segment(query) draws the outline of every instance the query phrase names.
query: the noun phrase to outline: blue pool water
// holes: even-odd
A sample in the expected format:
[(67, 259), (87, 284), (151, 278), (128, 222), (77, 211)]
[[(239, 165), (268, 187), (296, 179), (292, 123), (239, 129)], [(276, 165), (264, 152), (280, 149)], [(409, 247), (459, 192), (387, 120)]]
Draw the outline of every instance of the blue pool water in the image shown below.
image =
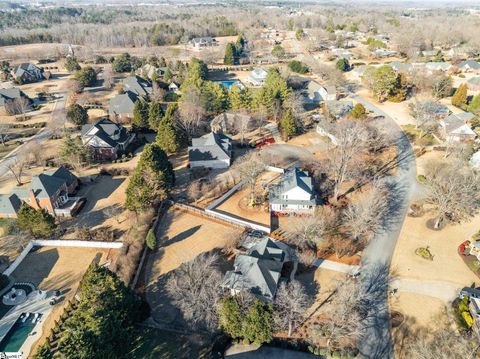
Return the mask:
[(228, 89), (229, 89), (234, 85), (238, 85), (240, 88), (244, 88), (243, 87), (242, 83), (238, 80), (221, 80), (223, 81), (218, 81), (220, 84)]
[(23, 324), (20, 318), (19, 318), (1, 341), (0, 344), (0, 352), (18, 352), (28, 336), (31, 332), (35, 326), (35, 325), (32, 321), (35, 316), (31, 313), (29, 317)]

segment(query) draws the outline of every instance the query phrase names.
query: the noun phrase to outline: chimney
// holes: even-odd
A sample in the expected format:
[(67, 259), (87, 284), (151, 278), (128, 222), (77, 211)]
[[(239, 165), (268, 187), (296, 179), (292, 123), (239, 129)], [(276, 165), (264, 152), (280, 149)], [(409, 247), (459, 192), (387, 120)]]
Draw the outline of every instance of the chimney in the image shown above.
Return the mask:
[(40, 207), (36, 197), (34, 193), (33, 189), (30, 189), (28, 193), (28, 200), (29, 198), (28, 204), (32, 207), (36, 209), (39, 209)]

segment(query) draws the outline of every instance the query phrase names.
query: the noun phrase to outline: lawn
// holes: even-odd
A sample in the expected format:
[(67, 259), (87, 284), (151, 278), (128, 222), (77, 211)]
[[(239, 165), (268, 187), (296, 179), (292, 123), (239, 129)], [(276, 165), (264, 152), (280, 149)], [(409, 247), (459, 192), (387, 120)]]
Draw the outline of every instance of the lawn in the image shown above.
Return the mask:
[(202, 358), (206, 357), (210, 350), (208, 343), (203, 342), (200, 337), (192, 336), (188, 336), (163, 330), (143, 327), (137, 328), (137, 336), (134, 344), (134, 348), (128, 357), (135, 359), (158, 359), (181, 358)]

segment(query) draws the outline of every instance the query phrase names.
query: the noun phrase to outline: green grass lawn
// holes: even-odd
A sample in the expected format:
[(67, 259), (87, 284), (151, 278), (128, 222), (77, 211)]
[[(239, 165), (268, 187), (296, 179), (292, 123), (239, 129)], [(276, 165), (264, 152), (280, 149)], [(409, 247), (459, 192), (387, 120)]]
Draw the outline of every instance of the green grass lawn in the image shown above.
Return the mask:
[(200, 358), (205, 357), (210, 350), (209, 343), (201, 340), (201, 338), (193, 338), (189, 336), (153, 328), (141, 327), (137, 327), (137, 339), (134, 344), (134, 348), (130, 354), (132, 359), (147, 359), (194, 358)]

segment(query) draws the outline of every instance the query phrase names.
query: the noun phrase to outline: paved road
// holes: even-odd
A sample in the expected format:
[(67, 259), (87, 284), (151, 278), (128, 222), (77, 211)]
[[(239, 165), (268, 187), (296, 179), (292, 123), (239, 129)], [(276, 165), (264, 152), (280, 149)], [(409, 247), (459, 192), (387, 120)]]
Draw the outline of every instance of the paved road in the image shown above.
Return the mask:
[[(371, 291), (374, 285), (378, 291), (375, 295), (375, 308), (371, 308), (372, 313), (368, 315), (359, 347), (362, 357), (374, 359), (393, 358), (393, 347), (390, 335), (388, 301), (388, 272), (397, 240), (405, 218), (412, 193), (416, 185), (416, 172), (414, 152), (408, 139), (394, 120), (383, 111), (372, 104), (365, 99), (355, 94), (350, 94), (351, 98), (361, 103), (368, 109), (385, 118), (378, 123), (395, 139), (398, 152), (398, 168), (394, 175), (385, 179), (392, 189), (392, 195), (389, 201), (390, 212), (387, 219), (385, 229), (376, 234), (368, 246), (362, 258), (361, 271), (367, 291)], [(370, 273), (382, 270), (384, 275), (368, 275), (363, 273)], [(376, 283), (369, 282), (377, 279)], [(378, 284), (378, 280), (384, 281)]]
[(453, 283), (442, 281), (433, 281), (399, 278), (392, 281), (392, 287), (397, 288), (399, 292), (404, 292), (424, 295), (439, 299), (447, 304), (453, 301), (458, 295), (463, 286), (460, 286)]
[[(0, 162), (0, 178), (4, 176), (8, 171), (7, 166), (12, 164), (16, 161), (18, 153), (24, 150), (25, 146), (29, 143), (33, 141), (37, 141), (41, 143), (49, 139), (53, 134), (50, 128), (42, 128), (38, 133), (31, 137), (22, 144), (5, 156)], [(59, 119), (64, 122), (65, 118), (62, 114), (65, 108), (66, 102), (66, 94), (62, 92), (63, 93), (59, 93), (59, 97), (56, 101), (51, 116), (51, 121)], [(61, 123), (58, 124), (62, 125)]]

